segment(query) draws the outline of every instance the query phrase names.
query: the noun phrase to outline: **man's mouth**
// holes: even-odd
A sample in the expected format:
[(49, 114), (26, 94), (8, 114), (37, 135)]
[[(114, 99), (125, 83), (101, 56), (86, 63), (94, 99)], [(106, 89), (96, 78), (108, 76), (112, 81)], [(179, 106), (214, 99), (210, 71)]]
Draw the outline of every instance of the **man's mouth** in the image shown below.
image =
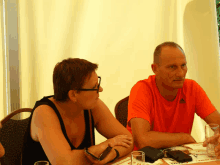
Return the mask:
[(183, 82), (185, 80), (183, 79), (179, 80), (173, 80), (176, 82)]

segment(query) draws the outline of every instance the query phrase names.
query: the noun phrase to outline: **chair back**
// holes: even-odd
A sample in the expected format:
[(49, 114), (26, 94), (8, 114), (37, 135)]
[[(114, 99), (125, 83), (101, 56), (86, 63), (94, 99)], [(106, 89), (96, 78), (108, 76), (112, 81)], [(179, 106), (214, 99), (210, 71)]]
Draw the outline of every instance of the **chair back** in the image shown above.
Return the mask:
[(1, 121), (2, 125), (2, 129), (0, 129), (0, 141), (2, 144), (5, 150), (5, 154), (1, 159), (1, 165), (14, 165), (21, 164), (21, 157), (22, 149), (24, 138), (25, 133), (27, 128), (30, 117), (26, 118), (27, 119), (17, 120), (11, 119), (13, 116), (19, 113), (24, 112), (30, 112), (33, 110), (30, 108), (23, 108), (14, 111), (8, 115), (2, 120)]
[(128, 110), (128, 104), (129, 96), (126, 97), (118, 102), (115, 107), (115, 115), (117, 120), (125, 127), (127, 126), (127, 122)]

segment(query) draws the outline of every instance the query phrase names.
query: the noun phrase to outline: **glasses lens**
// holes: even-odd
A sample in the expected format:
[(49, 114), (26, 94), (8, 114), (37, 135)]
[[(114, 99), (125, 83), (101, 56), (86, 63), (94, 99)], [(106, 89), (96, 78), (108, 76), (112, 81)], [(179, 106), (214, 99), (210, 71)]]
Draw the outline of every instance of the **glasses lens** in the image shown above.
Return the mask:
[(101, 81), (101, 77), (98, 77), (99, 81), (98, 83), (97, 94), (99, 91), (99, 89)]

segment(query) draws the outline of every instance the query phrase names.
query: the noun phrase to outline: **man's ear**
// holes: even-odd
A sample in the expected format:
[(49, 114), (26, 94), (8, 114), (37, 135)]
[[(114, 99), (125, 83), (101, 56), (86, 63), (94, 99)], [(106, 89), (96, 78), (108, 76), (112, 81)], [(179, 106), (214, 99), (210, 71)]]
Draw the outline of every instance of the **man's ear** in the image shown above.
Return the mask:
[(151, 67), (153, 72), (156, 74), (157, 72), (158, 67), (157, 64), (152, 64)]
[(77, 92), (76, 90), (69, 90), (68, 95), (68, 96), (71, 101), (76, 102), (76, 98)]

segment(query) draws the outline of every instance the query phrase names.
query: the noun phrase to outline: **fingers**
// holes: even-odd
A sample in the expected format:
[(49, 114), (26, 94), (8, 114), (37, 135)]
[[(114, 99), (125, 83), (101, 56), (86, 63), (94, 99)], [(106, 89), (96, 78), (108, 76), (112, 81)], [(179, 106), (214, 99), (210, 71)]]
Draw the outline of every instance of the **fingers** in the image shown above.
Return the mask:
[(126, 135), (119, 135), (113, 138), (112, 139), (109, 143), (109, 146), (113, 147), (116, 146), (123, 146), (127, 148), (129, 148), (132, 143), (133, 143), (133, 139), (130, 137)]
[(217, 135), (215, 135), (209, 138), (206, 138), (205, 142), (203, 144), (204, 147), (207, 146), (208, 143), (214, 144), (218, 143), (219, 140), (220, 142), (219, 135), (218, 133)]
[(119, 135), (113, 138), (118, 139), (125, 139), (131, 141), (132, 139), (130, 136), (126, 135)]
[(127, 148), (131, 147), (129, 146), (131, 145), (124, 142), (119, 142), (114, 146), (122, 146)]
[(215, 154), (218, 160), (219, 158), (220, 160), (220, 137), (218, 133), (217, 135), (215, 135), (209, 138), (205, 138), (207, 139), (203, 142), (203, 146), (206, 147), (208, 147), (206, 146), (210, 143), (216, 145), (215, 150)]
[(219, 158), (220, 160), (220, 151), (219, 146), (217, 149), (215, 146), (215, 154), (218, 160)]

